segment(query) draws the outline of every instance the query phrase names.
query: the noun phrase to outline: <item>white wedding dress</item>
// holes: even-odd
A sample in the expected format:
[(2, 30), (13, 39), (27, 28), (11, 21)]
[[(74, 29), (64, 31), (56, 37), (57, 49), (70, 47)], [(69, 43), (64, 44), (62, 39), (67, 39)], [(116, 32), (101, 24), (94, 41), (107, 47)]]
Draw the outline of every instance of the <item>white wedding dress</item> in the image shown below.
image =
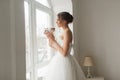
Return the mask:
[[(42, 69), (41, 70), (41, 74), (44, 78), (45, 76), (45, 80), (85, 80), (85, 77), (80, 65), (78, 63), (74, 56), (71, 55), (71, 51), (73, 48), (72, 42), (69, 46), (69, 48), (68, 55), (64, 57), (61, 53), (57, 52), (55, 54), (50, 62), (47, 66)], [(62, 47), (62, 44), (61, 45)]]

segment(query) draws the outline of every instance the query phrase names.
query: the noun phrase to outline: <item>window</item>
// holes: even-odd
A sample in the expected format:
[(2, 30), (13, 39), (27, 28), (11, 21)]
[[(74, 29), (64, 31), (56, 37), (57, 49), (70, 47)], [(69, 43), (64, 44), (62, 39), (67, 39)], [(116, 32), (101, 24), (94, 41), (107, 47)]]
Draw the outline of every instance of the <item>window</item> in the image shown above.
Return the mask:
[(39, 69), (40, 71), (41, 67), (44, 67), (48, 63), (50, 59), (50, 55), (48, 55), (48, 49), (45, 47), (48, 47), (47, 39), (44, 35), (43, 33), (43, 29), (44, 27), (48, 27), (52, 25), (52, 18), (53, 17), (49, 16), (53, 14), (52, 10), (53, 11), (51, 6), (50, 4), (50, 0), (26, 0), (24, 1), (25, 13), (25, 25), (26, 41), (26, 80), (43, 80), (43, 78), (39, 77)]

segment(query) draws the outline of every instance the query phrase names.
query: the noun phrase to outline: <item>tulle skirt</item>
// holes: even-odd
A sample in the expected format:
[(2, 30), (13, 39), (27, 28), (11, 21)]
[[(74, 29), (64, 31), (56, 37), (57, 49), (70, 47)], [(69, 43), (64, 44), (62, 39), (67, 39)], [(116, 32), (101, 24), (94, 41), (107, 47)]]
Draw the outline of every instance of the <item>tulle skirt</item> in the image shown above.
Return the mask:
[(45, 77), (45, 80), (85, 80), (85, 77), (80, 65), (78, 63), (74, 56), (70, 55), (70, 54), (64, 57), (65, 56), (63, 56), (59, 53), (57, 53), (52, 59), (48, 65), (42, 69), (41, 70), (41, 76)]

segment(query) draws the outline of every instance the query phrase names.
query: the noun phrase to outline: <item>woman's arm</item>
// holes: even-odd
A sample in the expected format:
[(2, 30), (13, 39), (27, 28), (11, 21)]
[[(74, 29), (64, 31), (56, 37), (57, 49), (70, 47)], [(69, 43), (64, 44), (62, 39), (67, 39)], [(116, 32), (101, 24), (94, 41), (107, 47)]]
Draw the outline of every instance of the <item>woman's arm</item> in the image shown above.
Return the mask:
[(44, 33), (47, 37), (49, 42), (49, 46), (54, 49), (56, 50), (56, 48), (52, 46), (53, 42), (55, 41), (55, 37), (54, 37), (53, 33), (52, 33), (48, 31), (44, 32)]
[(52, 46), (52, 42), (49, 38), (49, 46), (55, 50), (56, 50), (56, 48)]

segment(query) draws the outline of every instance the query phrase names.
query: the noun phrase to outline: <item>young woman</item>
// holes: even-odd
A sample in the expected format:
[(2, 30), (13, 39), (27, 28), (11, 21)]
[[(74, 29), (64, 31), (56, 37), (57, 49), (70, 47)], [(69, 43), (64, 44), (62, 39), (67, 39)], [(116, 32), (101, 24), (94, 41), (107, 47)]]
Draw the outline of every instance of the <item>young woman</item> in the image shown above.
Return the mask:
[(53, 34), (49, 32), (45, 32), (45, 34), (49, 40), (49, 46), (56, 50), (55, 56), (52, 59), (48, 65), (46, 69), (48, 69), (46, 76), (46, 79), (44, 80), (85, 80), (85, 77), (81, 68), (75, 58), (70, 54), (72, 46), (72, 33), (68, 25), (69, 24), (73, 22), (73, 17), (70, 13), (66, 12), (61, 12), (56, 16), (58, 17), (56, 22), (59, 28), (62, 28), (63, 32), (59, 39), (62, 40), (62, 44), (61, 44), (57, 41), (56, 40)]

